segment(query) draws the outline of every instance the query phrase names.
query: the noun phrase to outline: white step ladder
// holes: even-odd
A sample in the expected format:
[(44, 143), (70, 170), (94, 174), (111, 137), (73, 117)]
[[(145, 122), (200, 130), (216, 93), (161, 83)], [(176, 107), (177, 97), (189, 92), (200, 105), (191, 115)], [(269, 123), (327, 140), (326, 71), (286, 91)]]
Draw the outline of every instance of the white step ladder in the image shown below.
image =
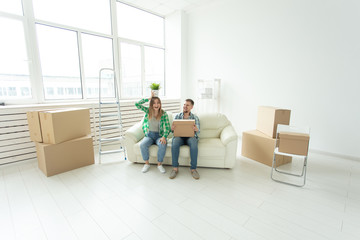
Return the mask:
[[(121, 116), (118, 85), (116, 79), (115, 71), (110, 68), (102, 68), (99, 72), (99, 110), (98, 114), (99, 128), (99, 137), (98, 141), (99, 147), (99, 162), (101, 165), (101, 156), (104, 154), (116, 153), (123, 152), (126, 161), (126, 151), (124, 145), (124, 135)], [(109, 79), (113, 80), (113, 84), (115, 96), (110, 98), (105, 98), (102, 94), (102, 87), (105, 80), (109, 81)], [(117, 144), (120, 145), (119, 149), (111, 150), (103, 150), (103, 147), (109, 146)], [(110, 108), (105, 108), (113, 106), (111, 105), (116, 105), (116, 111), (108, 113), (105, 111)], [(111, 131), (111, 136), (106, 136), (110, 134), (105, 131), (117, 129), (119, 131)], [(116, 121), (114, 124), (114, 120)]]

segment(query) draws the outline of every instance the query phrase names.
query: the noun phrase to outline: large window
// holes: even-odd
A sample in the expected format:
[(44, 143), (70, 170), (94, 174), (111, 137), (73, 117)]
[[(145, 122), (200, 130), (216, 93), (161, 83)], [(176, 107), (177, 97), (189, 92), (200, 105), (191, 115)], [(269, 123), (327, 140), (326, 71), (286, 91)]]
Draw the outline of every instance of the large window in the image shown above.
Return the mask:
[(9, 13), (19, 15), (23, 15), (22, 8), (22, 4), (21, 0), (1, 0), (0, 3), (0, 11)]
[[(164, 18), (114, 0), (61, 0), (0, 0), (0, 29), (1, 33), (0, 42), (0, 102), (11, 103), (20, 103), (79, 100), (86, 99), (93, 100), (99, 97), (100, 90), (103, 97), (115, 97), (115, 86), (119, 89), (120, 97), (124, 99), (137, 98), (150, 95), (149, 85), (153, 82), (160, 83), (162, 88), (160, 94), (165, 96), (164, 37)], [(104, 73), (101, 89), (99, 89), (100, 70), (105, 68), (115, 70)]]
[(164, 46), (164, 19), (158, 16), (118, 2), (117, 4), (118, 20), (118, 35), (119, 33), (121, 67), (122, 72), (121, 76), (122, 86), (121, 92), (123, 97), (130, 98), (145, 96), (150, 96), (150, 90), (149, 85), (154, 82), (161, 84), (160, 95), (165, 95), (164, 86), (165, 82), (164, 75), (164, 59), (165, 53)]
[(119, 2), (118, 1), (117, 6), (118, 19), (117, 22), (118, 26), (119, 36), (123, 38), (130, 39), (156, 45), (163, 46), (164, 44), (164, 20), (163, 18), (138, 9)]
[(165, 95), (164, 87), (165, 83), (164, 68), (164, 49), (122, 42), (120, 45), (121, 67), (121, 74), (122, 84), (121, 93), (124, 98), (131, 98), (143, 96), (150, 96), (150, 89), (149, 87), (151, 83), (160, 83), (160, 95)]
[(145, 65), (145, 86), (146, 88), (145, 95), (150, 95), (150, 90), (148, 86), (153, 82), (160, 83), (160, 95), (164, 95), (164, 86), (165, 80), (164, 71), (165, 73), (164, 66), (164, 49), (152, 47), (144, 47)]
[(29, 71), (29, 63), (26, 48), (23, 23), (22, 21), (14, 19), (4, 18), (0, 16), (0, 32), (2, 33), (0, 39), (0, 99), (8, 100), (11, 99), (15, 99), (32, 98)]
[(142, 96), (141, 79), (142, 72), (141, 67), (141, 46), (125, 43), (121, 43), (120, 47), (121, 55), (121, 73), (122, 85), (121, 92), (122, 96), (127, 97), (133, 97)]
[(45, 99), (67, 99), (82, 98), (81, 84), (79, 62), (77, 38), (76, 32), (42, 25), (37, 25), (37, 29), (41, 64)]
[[(96, 36), (88, 34), (82, 34), (82, 44), (83, 54), (84, 70), (86, 90), (87, 98), (98, 98), (99, 94), (99, 83), (100, 69), (106, 68), (113, 69), (113, 54), (112, 39), (103, 37)], [(114, 97), (114, 82), (113, 75), (106, 74), (107, 70), (102, 77), (102, 93), (102, 97)]]
[(89, 30), (102, 33), (111, 34), (110, 0), (60, 0), (32, 0), (34, 7), (34, 12), (35, 18), (60, 24)]

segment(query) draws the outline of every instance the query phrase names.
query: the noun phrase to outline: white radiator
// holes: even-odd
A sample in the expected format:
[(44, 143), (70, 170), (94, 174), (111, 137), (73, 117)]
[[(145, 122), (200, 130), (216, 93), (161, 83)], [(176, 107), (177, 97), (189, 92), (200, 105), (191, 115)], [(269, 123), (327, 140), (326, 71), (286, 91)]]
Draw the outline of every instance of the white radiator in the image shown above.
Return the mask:
[[(36, 158), (36, 154), (35, 143), (30, 140), (27, 122), (26, 113), (28, 111), (38, 109), (53, 109), (75, 107), (89, 108), (90, 112), (91, 130), (94, 143), (94, 147), (98, 145), (98, 103), (78, 103), (74, 104), (66, 103), (62, 104), (47, 104), (23, 106), (8, 106), (0, 107), (0, 165), (3, 164), (32, 159)], [(120, 106), (124, 131), (142, 119), (145, 113), (135, 108), (135, 101), (121, 101)], [(180, 111), (180, 99), (170, 100), (166, 100), (162, 99), (162, 106), (164, 110), (175, 113)], [(117, 129), (112, 130), (102, 131), (103, 136), (110, 137), (119, 133)], [(117, 112), (116, 105), (108, 105), (102, 109), (107, 112)], [(102, 121), (103, 125), (114, 123), (118, 123), (116, 118), (107, 118), (106, 122)]]

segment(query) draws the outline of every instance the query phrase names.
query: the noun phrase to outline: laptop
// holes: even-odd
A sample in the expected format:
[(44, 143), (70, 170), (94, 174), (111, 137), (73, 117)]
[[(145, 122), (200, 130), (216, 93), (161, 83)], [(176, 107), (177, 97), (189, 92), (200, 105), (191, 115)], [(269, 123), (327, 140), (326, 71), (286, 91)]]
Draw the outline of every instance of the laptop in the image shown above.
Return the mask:
[(176, 120), (173, 120), (173, 124), (175, 125), (174, 134), (175, 137), (194, 137), (195, 133), (193, 127), (195, 123), (195, 120), (187, 119), (181, 119)]

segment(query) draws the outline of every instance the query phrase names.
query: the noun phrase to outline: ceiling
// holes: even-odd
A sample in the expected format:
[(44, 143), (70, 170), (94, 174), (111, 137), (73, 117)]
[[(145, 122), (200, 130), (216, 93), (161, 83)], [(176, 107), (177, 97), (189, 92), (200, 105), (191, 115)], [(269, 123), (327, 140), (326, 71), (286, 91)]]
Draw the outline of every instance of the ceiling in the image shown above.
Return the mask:
[(181, 10), (187, 12), (202, 5), (203, 5), (215, 0), (119, 0), (122, 2), (127, 3), (132, 6), (138, 7), (145, 10), (155, 13), (162, 16), (165, 16), (174, 12), (174, 11)]

